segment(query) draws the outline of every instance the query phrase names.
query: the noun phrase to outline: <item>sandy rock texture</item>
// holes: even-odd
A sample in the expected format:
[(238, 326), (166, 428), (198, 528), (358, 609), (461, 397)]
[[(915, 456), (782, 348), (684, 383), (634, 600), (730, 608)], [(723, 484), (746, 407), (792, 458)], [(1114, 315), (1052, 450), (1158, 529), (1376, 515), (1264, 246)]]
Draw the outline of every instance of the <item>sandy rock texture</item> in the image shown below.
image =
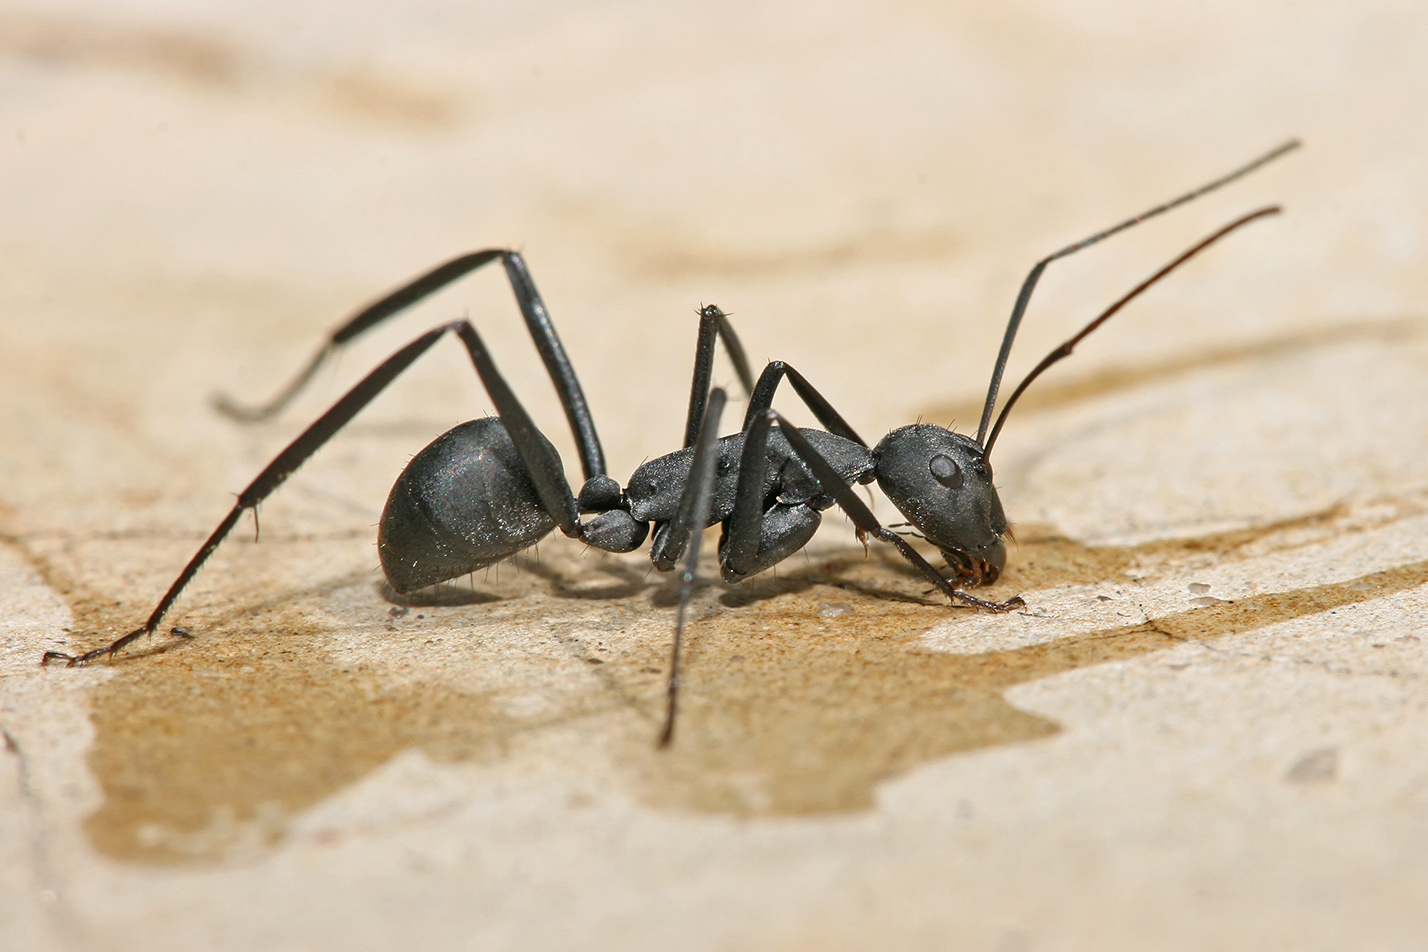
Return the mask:
[[(1428, 454), (1428, 8), (1412, 2), (1002, 3), (280, 3), (0, 2), (0, 947), (7, 949), (526, 949), (1417, 950), (1428, 930)], [(369, 369), (429, 327), (469, 318), (576, 475), (575, 448), (500, 273), (476, 273), (353, 343), (277, 418), (249, 426), (216, 412), (215, 394), (253, 404), (279, 391), (344, 315), (431, 265), (484, 246), (522, 249), (580, 374), (616, 477), (680, 445), (699, 305), (728, 309), (754, 361), (789, 360), (870, 440), (917, 418), (971, 431), (1016, 288), (1038, 257), (1218, 175), (1293, 136), (1305, 147), (1243, 181), (1047, 269), (1012, 357), (1008, 386), (1100, 309), (1221, 223), (1268, 203), (1285, 209), (1218, 244), (1126, 309), (1027, 394), (996, 449), (997, 480), (1016, 538), (992, 598), (1025, 597), (1026, 610), (996, 616), (947, 606), (890, 551), (865, 551), (835, 510), (806, 552), (741, 585), (704, 584), (694, 599), (677, 743), (654, 750), (677, 588), (639, 553), (612, 557), (556, 537), (511, 562), (406, 599), (382, 584), (373, 529), (390, 485), (412, 454), (451, 425), (492, 412), (463, 352), (446, 341), (415, 365), (261, 508), (261, 535), (245, 518), (166, 621), (190, 632), (79, 670), (38, 664), (45, 650), (90, 650), (137, 626), (257, 471)], [(788, 394), (778, 405), (801, 423), (812, 417)]]

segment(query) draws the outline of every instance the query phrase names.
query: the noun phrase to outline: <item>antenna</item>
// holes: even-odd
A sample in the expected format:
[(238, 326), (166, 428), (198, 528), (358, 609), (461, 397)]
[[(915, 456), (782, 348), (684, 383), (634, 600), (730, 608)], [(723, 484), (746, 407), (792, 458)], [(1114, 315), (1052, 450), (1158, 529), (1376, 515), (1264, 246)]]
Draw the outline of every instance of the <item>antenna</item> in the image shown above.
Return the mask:
[(1280, 206), (1268, 206), (1245, 215), (1218, 230), (1184, 252), (1124, 295), (1076, 334), (1049, 353), (1019, 384), (1005, 404), (983, 447), (984, 457), (988, 457), (1011, 409), (1029, 385), (1047, 369), (1072, 353), (1075, 346), (1131, 301), (1198, 253), (1228, 234), (1257, 219), (1280, 213)]
[(994, 409), (1000, 384), (1012, 345), (1033, 291), (1046, 267), (1053, 261), (1088, 247), (1133, 226), (1177, 207), (1234, 181), (1289, 152), (1301, 146), (1298, 139), (1288, 141), (1249, 163), (1223, 176), (1178, 197), (1061, 249), (1038, 262), (1031, 270), (1022, 285), (1014, 305), (990, 381), (977, 435), (977, 442), (983, 444)]

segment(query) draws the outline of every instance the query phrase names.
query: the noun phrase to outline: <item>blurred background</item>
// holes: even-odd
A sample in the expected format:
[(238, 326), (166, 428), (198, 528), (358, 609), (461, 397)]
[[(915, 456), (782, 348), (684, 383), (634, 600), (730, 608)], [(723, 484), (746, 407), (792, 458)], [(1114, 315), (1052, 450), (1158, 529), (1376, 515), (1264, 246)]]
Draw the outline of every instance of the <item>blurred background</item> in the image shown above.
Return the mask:
[[(132, 450), (212, 485), (216, 472), (192, 460), (234, 445), (230, 429), (212, 425), (205, 399), (217, 387), (256, 400), (283, 383), (343, 313), (409, 276), (458, 252), (491, 245), (523, 249), (578, 366), (618, 475), (673, 446), (679, 434), (697, 306), (715, 302), (733, 313), (755, 360), (779, 357), (799, 366), (865, 434), (979, 399), (1015, 290), (1031, 263), (1054, 248), (1213, 176), (1293, 135), (1308, 149), (1254, 179), (1053, 268), (1039, 291), (1008, 377), (1015, 378), (1089, 315), (1202, 233), (1252, 206), (1283, 200), (1291, 214), (1245, 233), (1199, 262), (1125, 326), (1097, 336), (1060, 373), (1082, 373), (1343, 323), (1401, 317), (1424, 299), (1424, 135), (1418, 122), (1427, 19), (1410, 3), (1124, 4), (781, 4), (601, 3), (234, 4), (119, 2), (0, 6), (4, 294), (12, 485), (34, 472), (76, 468), (33, 403), (55, 384), (81, 427), (120, 419), (145, 430)], [(462, 313), (475, 319), (569, 460), (570, 446), (499, 277), (477, 276), (361, 342), (288, 419), (308, 420), (359, 373), (424, 328)], [(485, 404), (455, 347), (415, 369), (362, 423), (409, 423), (408, 451)], [(76, 486), (48, 479), (47, 508), (71, 510)], [(1011, 457), (1039, 435), (1013, 425), (1002, 452)], [(390, 471), (360, 493), (380, 502)]]

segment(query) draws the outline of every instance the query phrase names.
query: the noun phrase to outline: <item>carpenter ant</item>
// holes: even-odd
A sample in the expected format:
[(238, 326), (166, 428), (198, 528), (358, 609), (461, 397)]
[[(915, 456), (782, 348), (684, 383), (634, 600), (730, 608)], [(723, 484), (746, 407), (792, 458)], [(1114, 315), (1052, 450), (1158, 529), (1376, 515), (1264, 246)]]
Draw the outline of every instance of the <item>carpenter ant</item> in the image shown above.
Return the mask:
[[(955, 586), (995, 582), (1005, 566), (1008, 524), (993, 483), (989, 456), (1012, 406), (1031, 383), (1131, 300), (1206, 247), (1238, 228), (1281, 210), (1271, 205), (1242, 216), (1205, 238), (1135, 287), (1041, 361), (1012, 393), (992, 426), (1000, 382), (1012, 344), (1034, 288), (1047, 265), (1243, 176), (1299, 146), (1293, 140), (1220, 178), (1039, 260), (1021, 286), (997, 357), (975, 439), (926, 422), (900, 427), (871, 447), (796, 369), (778, 360), (767, 365), (756, 382), (727, 316), (717, 306), (702, 307), (683, 449), (641, 464), (624, 488), (606, 472), (601, 446), (579, 382), (520, 253), (487, 249), (450, 260), (369, 305), (338, 327), (292, 383), (267, 405), (249, 410), (220, 399), (220, 410), (245, 421), (266, 419), (281, 411), (334, 352), (372, 327), (472, 271), (500, 261), (572, 429), (585, 477), (578, 494), (572, 492), (556, 450), (532, 422), (469, 321), (454, 321), (429, 330), (385, 360), (296, 438), (256, 477), (169, 588), (143, 626), (102, 648), (76, 656), (50, 650), (41, 660), (80, 665), (115, 653), (156, 630), (187, 585), (248, 509), (254, 509), (413, 362), (449, 333), (459, 337), (496, 408), (497, 416), (463, 423), (436, 439), (412, 459), (392, 488), (381, 519), (377, 544), (384, 573), (397, 593), (408, 593), (494, 564), (537, 543), (554, 529), (604, 551), (632, 552), (652, 533), (651, 560), (663, 572), (684, 562), (667, 685), (667, 708), (659, 745), (671, 743), (675, 723), (679, 657), (704, 528), (720, 523), (719, 564), (723, 579), (734, 583), (780, 562), (809, 542), (825, 510), (837, 504), (851, 520), (861, 541), (870, 536), (891, 545), (950, 600), (997, 613), (1025, 605), (1019, 596), (1000, 603), (977, 598)], [(920, 535), (941, 551), (952, 577), (944, 576), (898, 533), (879, 522), (851, 486), (875, 482)], [(717, 437), (727, 395), (710, 384), (716, 341), (721, 341), (750, 399), (738, 434)], [(776, 390), (785, 378), (824, 429), (797, 429), (771, 407)]]

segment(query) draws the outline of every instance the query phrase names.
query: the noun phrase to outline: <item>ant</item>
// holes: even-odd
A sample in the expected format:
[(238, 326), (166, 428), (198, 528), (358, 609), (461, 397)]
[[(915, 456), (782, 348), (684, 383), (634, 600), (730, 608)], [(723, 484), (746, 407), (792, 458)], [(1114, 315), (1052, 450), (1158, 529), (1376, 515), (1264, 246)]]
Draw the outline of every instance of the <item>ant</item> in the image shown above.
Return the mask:
[[(756, 381), (727, 315), (715, 306), (702, 307), (683, 448), (638, 466), (624, 488), (606, 472), (603, 451), (580, 384), (520, 253), (490, 248), (449, 260), (368, 305), (337, 327), (295, 379), (267, 405), (247, 409), (220, 397), (218, 409), (245, 422), (264, 420), (280, 412), (340, 348), (373, 327), (472, 271), (497, 261), (504, 268), (521, 313), (560, 400), (579, 450), (585, 482), (573, 493), (556, 450), (532, 421), (468, 320), (453, 321), (431, 329), (387, 358), (290, 443), (250, 484), (173, 583), (142, 626), (103, 647), (76, 656), (48, 650), (41, 661), (82, 665), (117, 652), (156, 630), (188, 584), (248, 509), (254, 509), (412, 363), (450, 333), (465, 346), (497, 415), (464, 423), (441, 435), (411, 460), (389, 493), (377, 536), (382, 569), (395, 591), (404, 594), (473, 572), (531, 547), (554, 529), (603, 551), (632, 552), (650, 535), (653, 566), (667, 572), (683, 562), (659, 747), (671, 744), (676, 720), (680, 651), (697, 571), (703, 528), (721, 524), (718, 557), (722, 578), (733, 583), (771, 567), (803, 547), (835, 503), (848, 516), (865, 546), (869, 536), (891, 545), (949, 600), (999, 614), (1025, 605), (1020, 595), (999, 603), (980, 599), (960, 589), (995, 582), (1005, 566), (1008, 523), (992, 481), (990, 454), (1012, 407), (1029, 385), (1124, 306), (1199, 252), (1244, 225), (1280, 211), (1278, 205), (1259, 208), (1221, 227), (1142, 281), (1035, 366), (992, 419), (1008, 355), (1034, 289), (1048, 264), (1221, 187), (1298, 147), (1292, 140), (1218, 179), (1055, 252), (1035, 264), (1020, 288), (995, 362), (975, 439), (926, 422), (900, 427), (870, 446), (801, 373), (781, 360), (769, 363)], [(940, 550), (952, 577), (941, 573), (899, 533), (879, 522), (851, 487), (875, 481), (917, 534)], [(750, 400), (738, 433), (718, 437), (726, 391), (710, 385), (717, 340), (721, 342)], [(785, 378), (824, 429), (797, 428), (771, 407), (776, 389)]]

